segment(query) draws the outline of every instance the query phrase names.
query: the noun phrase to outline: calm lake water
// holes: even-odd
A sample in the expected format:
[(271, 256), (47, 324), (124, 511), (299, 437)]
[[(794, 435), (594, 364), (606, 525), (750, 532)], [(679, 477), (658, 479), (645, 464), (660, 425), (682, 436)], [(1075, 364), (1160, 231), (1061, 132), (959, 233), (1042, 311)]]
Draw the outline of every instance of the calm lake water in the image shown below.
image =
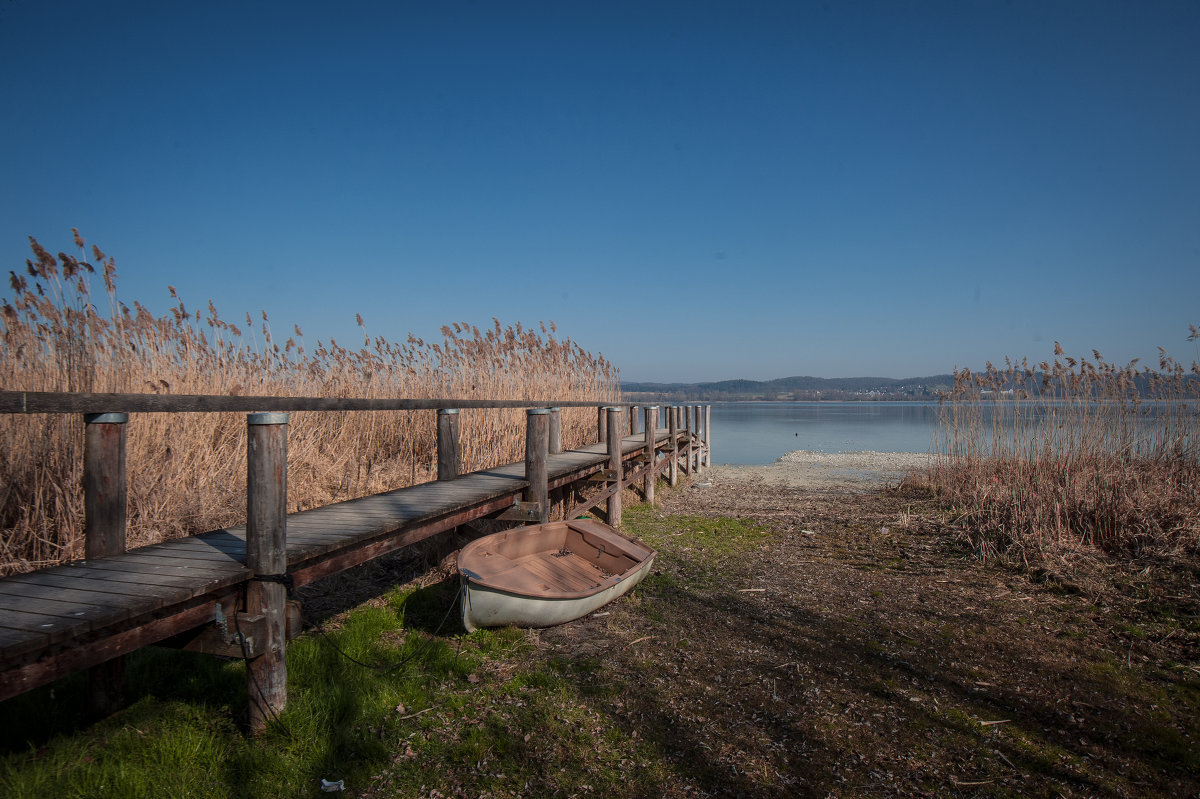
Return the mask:
[(906, 402), (740, 402), (742, 403), (712, 403), (713, 459), (714, 464), (760, 465), (771, 463), (787, 452), (801, 450), (837, 453), (867, 451), (900, 452), (930, 452), (939, 411), (936, 403)]

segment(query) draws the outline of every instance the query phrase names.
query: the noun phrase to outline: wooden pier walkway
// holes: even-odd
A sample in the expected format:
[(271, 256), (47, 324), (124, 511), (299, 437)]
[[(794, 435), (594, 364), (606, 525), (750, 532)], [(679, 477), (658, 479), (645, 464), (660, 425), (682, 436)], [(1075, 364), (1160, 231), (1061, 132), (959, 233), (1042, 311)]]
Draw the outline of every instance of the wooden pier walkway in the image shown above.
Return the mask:
[[(652, 500), (654, 482), (665, 469), (693, 472), (707, 463), (707, 440), (700, 437), (690, 407), (686, 418), (676, 410), (669, 426), (659, 427), (651, 412), (645, 418), (655, 429), (652, 449), (644, 432), (607, 435), (608, 440), (566, 452), (533, 433), (546, 410), (531, 410), (527, 460), (456, 477), (456, 454), (438, 453), (454, 470), (448, 478), (287, 515), (280, 519), (282, 548), (273, 570), (256, 564), (245, 526), (223, 529), (29, 573), (0, 578), (0, 701), (74, 672), (95, 667), (147, 645), (161, 643), (232, 657), (261, 658), (277, 639), (276, 656), (282, 659), (282, 643), (298, 631), (299, 605), (272, 614), (247, 602), (247, 589), (263, 580), (275, 583), (281, 597), (285, 587), (301, 586), (471, 521), (490, 517), (536, 521), (548, 519), (550, 503), (537, 497), (557, 498), (562, 513), (575, 513), (608, 502), (608, 514), (620, 515), (619, 490), (638, 484)], [(540, 490), (527, 476), (544, 473)], [(448, 446), (456, 446), (457, 436), (447, 436)], [(582, 490), (590, 485), (594, 489), (587, 498)], [(248, 500), (248, 519), (256, 513)]]

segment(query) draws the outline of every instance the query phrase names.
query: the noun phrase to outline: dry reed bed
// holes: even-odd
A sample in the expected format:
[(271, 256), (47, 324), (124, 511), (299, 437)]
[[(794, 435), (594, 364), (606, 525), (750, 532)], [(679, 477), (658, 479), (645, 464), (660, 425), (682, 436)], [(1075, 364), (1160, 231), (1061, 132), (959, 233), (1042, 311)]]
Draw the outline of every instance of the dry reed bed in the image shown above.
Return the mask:
[[(1002, 370), (989, 363), (984, 374), (956, 370), (954, 387), (943, 399), (938, 462), (915, 476), (959, 515), (960, 526), (982, 557), (1005, 556), (1040, 563), (1050, 554), (1094, 546), (1111, 554), (1196, 552), (1200, 545), (1200, 362), (1186, 368), (1161, 349), (1158, 369), (1138, 368), (1136, 360), (1122, 367), (1109, 364), (1094, 349), (1090, 360), (1068, 357), (1056, 342), (1054, 363), (1007, 362)], [(1188, 340), (1198, 340), (1194, 325)]]
[[(3, 337), (0, 383), (4, 390), (390, 398), (395, 397), (506, 400), (549, 399), (608, 402), (620, 399), (618, 371), (607, 361), (556, 335), (554, 323), (536, 330), (494, 322), (485, 331), (462, 322), (443, 327), (441, 344), (411, 336), (402, 344), (368, 336), (360, 316), (363, 346), (352, 350), (331, 339), (308, 351), (299, 327), (280, 345), (264, 311), (258, 323), (247, 313), (245, 330), (222, 319), (210, 300), (206, 312), (189, 310), (170, 287), (176, 305), (159, 317), (135, 301), (132, 309), (117, 299), (115, 261), (93, 246), (89, 263), (83, 239), (73, 231), (79, 255), (52, 254), (31, 238), (33, 255), (23, 274), (10, 273), (11, 297), (0, 306)], [(245, 414), (192, 413), (188, 414), (136, 414), (128, 425), (128, 541), (134, 546), (243, 522), (246, 461)], [(25, 571), (79, 557), (82, 552), (82, 419), (75, 415), (0, 415), (0, 441), (6, 453), (0, 465), (0, 574)], [(288, 510), (304, 509), (430, 480), (436, 473), (435, 411), (293, 413), (289, 433)], [(523, 410), (462, 410), (460, 428), (463, 469), (475, 470), (523, 458), (524, 414)], [(564, 447), (581, 446), (595, 439), (595, 412), (588, 408), (566, 408), (562, 418)], [(94, 305), (90, 282), (97, 272), (105, 284), (106, 313)]]

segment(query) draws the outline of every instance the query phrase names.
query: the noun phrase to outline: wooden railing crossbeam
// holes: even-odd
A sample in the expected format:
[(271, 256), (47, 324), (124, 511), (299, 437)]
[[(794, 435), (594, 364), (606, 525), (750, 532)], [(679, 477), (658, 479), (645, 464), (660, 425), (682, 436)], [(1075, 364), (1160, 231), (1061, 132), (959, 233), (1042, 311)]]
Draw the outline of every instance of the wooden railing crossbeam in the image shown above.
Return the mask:
[[(439, 398), (419, 399), (395, 398), (346, 398), (144, 394), (39, 392), (0, 391), (0, 413), (26, 414), (39, 413), (93, 413), (230, 412), (249, 413), (269, 411), (284, 412), (311, 411), (401, 411), (455, 409), (512, 409), (561, 407), (596, 407), (598, 403), (590, 401), (532, 400), (484, 400)], [(617, 402), (606, 405), (628, 405)]]

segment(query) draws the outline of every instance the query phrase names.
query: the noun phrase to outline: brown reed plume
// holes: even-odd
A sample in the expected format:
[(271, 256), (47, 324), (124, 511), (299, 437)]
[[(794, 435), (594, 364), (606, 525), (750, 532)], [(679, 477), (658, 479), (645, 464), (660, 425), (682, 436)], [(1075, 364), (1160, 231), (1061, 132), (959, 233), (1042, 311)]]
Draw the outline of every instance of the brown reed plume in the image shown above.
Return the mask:
[[(1093, 547), (1112, 554), (1175, 553), (1200, 550), (1200, 361), (1187, 368), (1160, 348), (1159, 368), (1138, 368), (1136, 360), (1124, 366), (1111, 365), (1094, 349), (1090, 358), (1071, 358), (1056, 342), (1053, 361), (1032, 365), (1007, 359), (1002, 370), (989, 363), (982, 374), (956, 369), (954, 387), (942, 399), (938, 465), (915, 478), (933, 490), (945, 505), (959, 513), (968, 538), (982, 557), (1007, 556), (1029, 563), (1043, 561), (1051, 554)], [(1200, 338), (1194, 325), (1188, 340)]]
[[(168, 287), (176, 305), (159, 317), (134, 300), (131, 307), (117, 297), (116, 262), (93, 245), (89, 254), (82, 237), (73, 229), (76, 254), (52, 254), (31, 237), (32, 256), (22, 274), (10, 272), (10, 297), (0, 305), (3, 357), (0, 361), (0, 385), (4, 390), (288, 396), (445, 398), (464, 399), (552, 399), (609, 402), (620, 399), (619, 374), (610, 362), (557, 335), (553, 322), (538, 333), (519, 324), (505, 327), (495, 317), (485, 330), (460, 321), (442, 328), (443, 341), (432, 344), (414, 336), (401, 343), (367, 335), (362, 316), (356, 316), (365, 341), (355, 350), (330, 339), (309, 350), (299, 326), (280, 344), (264, 311), (259, 324), (247, 313), (245, 330), (221, 318), (211, 300), (204, 311), (188, 309), (173, 287)], [(128, 443), (129, 543), (130, 547), (243, 522), (246, 447), (244, 414), (138, 414), (130, 418)], [(82, 555), (82, 419), (71, 415), (0, 415), (0, 438), (6, 453), (0, 464), (0, 573), (23, 571)], [(308, 508), (428, 480), (436, 474), (436, 427), (433, 412), (293, 413), (289, 433), (288, 510)], [(477, 470), (523, 458), (524, 412), (517, 410), (464, 410), (460, 435), (464, 470)], [(563, 410), (563, 446), (581, 446), (595, 438), (595, 412), (586, 407)], [(103, 275), (105, 302), (102, 311), (94, 301), (90, 283), (97, 273)]]

